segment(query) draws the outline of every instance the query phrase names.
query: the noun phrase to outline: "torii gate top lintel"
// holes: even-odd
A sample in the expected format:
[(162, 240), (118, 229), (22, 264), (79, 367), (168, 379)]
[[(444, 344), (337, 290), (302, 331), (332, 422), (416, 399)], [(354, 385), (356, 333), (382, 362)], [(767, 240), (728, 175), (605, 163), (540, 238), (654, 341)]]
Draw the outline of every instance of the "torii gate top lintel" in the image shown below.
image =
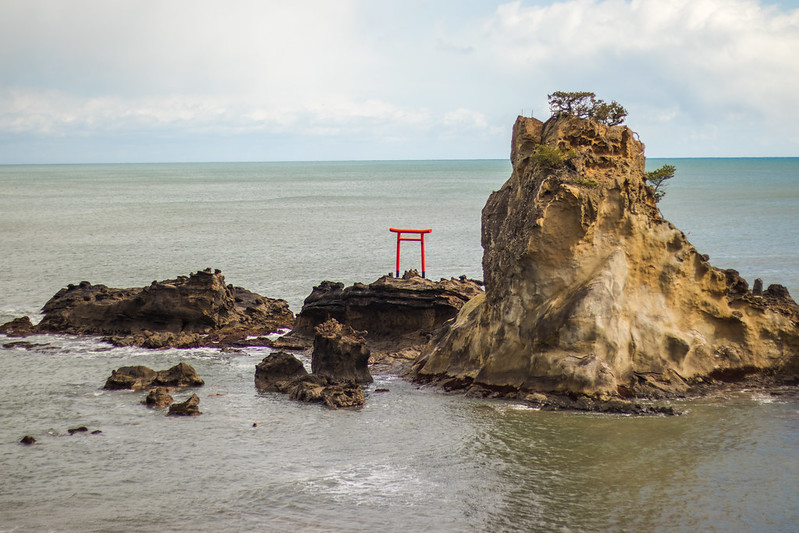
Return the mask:
[[(421, 248), (421, 272), (422, 278), (425, 278), (425, 258), (424, 235), (432, 232), (432, 228), (424, 229), (410, 229), (388, 228), (392, 232), (397, 233), (396, 275), (399, 279), (400, 261), (400, 249), (402, 241), (415, 241), (420, 242)], [(403, 237), (403, 233), (414, 234), (419, 237)]]

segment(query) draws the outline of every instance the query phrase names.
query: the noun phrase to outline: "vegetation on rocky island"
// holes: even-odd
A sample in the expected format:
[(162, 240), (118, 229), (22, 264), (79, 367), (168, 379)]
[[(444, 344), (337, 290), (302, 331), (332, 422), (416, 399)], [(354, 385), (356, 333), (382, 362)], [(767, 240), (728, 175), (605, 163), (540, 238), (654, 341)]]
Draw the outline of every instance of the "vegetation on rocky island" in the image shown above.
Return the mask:
[(568, 162), (576, 156), (576, 152), (572, 149), (564, 149), (543, 144), (538, 144), (535, 149), (531, 157), (532, 162), (540, 169), (550, 171), (557, 170), (565, 167)]
[(593, 120), (611, 126), (621, 125), (627, 115), (626, 109), (615, 101), (608, 103), (596, 98), (595, 92), (574, 92), (556, 91), (548, 96), (548, 102), (553, 116), (564, 114)]
[(656, 202), (659, 202), (665, 195), (665, 189), (666, 181), (674, 177), (676, 169), (673, 165), (666, 164), (655, 170), (646, 173), (645, 180), (649, 183), (653, 190), (653, 195)]

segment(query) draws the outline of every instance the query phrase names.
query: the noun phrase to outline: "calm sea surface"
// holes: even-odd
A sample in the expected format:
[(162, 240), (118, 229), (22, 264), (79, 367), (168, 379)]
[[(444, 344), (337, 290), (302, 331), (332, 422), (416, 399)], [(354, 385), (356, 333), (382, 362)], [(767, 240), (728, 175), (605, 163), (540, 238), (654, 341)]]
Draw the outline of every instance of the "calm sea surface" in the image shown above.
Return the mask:
[[(256, 393), (253, 368), (270, 350), (258, 348), (230, 354), (208, 349), (151, 351), (111, 347), (89, 338), (33, 336), (27, 349), (0, 335), (0, 531), (331, 531), (372, 529), (390, 531), (795, 531), (799, 515), (799, 403), (751, 393), (684, 402), (685, 416), (638, 418), (534, 411), (512, 402), (476, 400), (420, 388), (391, 376), (377, 376), (362, 410), (340, 412), (292, 402), (280, 395)], [(38, 310), (61, 287), (84, 280), (116, 287), (140, 286), (208, 267), (221, 269), (229, 283), (288, 301), (296, 313), (313, 286), (323, 280), (371, 282), (394, 268), (395, 238), (388, 227), (434, 228), (426, 240), (428, 277), (481, 276), (480, 211), (491, 191), (499, 188), (511, 173), (508, 161), (384, 162), (0, 166), (0, 323)], [(799, 296), (799, 159), (650, 159), (648, 169), (670, 162), (678, 169), (660, 209), (716, 267), (737, 269), (749, 282), (780, 283)], [(138, 363), (162, 370), (181, 361), (188, 361), (207, 382), (198, 392), (202, 417), (178, 420), (139, 405), (144, 394), (101, 390), (112, 369)], [(408, 242), (403, 248), (403, 269), (419, 267), (419, 252)], [(96, 435), (66, 433), (76, 425), (103, 432)], [(39, 441), (29, 448), (17, 443), (27, 433)]]

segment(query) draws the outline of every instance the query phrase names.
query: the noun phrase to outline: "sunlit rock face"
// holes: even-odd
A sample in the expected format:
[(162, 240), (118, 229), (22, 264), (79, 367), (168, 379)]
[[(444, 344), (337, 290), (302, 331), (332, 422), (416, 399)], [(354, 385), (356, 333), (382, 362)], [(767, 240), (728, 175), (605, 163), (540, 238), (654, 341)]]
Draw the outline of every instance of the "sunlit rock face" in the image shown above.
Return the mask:
[[(694, 379), (704, 376), (732, 378), (762, 371), (796, 372), (799, 367), (799, 311), (782, 286), (772, 286), (757, 296), (735, 272), (717, 269), (690, 244), (683, 233), (662, 217), (644, 177), (644, 146), (633, 131), (623, 126), (606, 126), (592, 121), (563, 116), (544, 122), (519, 116), (513, 130), (511, 156), (513, 171), (508, 181), (490, 196), (481, 216), (485, 291), (464, 306), (453, 323), (444, 328), (424, 350), (413, 370), (417, 379), (443, 377), (505, 389), (597, 395), (643, 394), (652, 388), (679, 393)], [(562, 161), (547, 158), (540, 145), (548, 146)]]

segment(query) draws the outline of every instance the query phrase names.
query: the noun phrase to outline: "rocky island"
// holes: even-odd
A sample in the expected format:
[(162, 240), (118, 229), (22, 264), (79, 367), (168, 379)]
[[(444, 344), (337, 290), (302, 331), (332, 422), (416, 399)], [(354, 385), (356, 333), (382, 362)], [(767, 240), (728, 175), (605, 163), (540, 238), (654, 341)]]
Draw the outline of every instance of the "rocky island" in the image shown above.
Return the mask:
[(86, 281), (61, 289), (42, 308), (44, 318), (34, 326), (28, 317), (22, 317), (0, 326), (0, 333), (19, 336), (37, 333), (60, 333), (78, 335), (103, 335), (111, 344), (128, 346), (133, 345), (147, 348), (217, 346), (241, 345), (247, 337), (262, 336), (293, 326), (295, 318), (286, 301), (264, 297), (240, 287), (225, 284), (225, 278), (218, 269), (213, 272), (210, 268), (171, 280), (153, 281), (149, 287), (116, 289)]
[(511, 149), (512, 173), (508, 181), (490, 196), (481, 216), (485, 291), (463, 306), (456, 319), (442, 328), (413, 365), (414, 380), (438, 383), (452, 389), (496, 391), (547, 404), (546, 393), (602, 401), (634, 397), (667, 397), (689, 393), (710, 382), (739, 380), (748, 376), (775, 376), (794, 381), (799, 367), (799, 309), (784, 287), (776, 285), (752, 291), (735, 271), (715, 268), (694, 248), (683, 233), (662, 217), (644, 174), (644, 146), (631, 129), (560, 114), (545, 122), (520, 116), (514, 124)]

